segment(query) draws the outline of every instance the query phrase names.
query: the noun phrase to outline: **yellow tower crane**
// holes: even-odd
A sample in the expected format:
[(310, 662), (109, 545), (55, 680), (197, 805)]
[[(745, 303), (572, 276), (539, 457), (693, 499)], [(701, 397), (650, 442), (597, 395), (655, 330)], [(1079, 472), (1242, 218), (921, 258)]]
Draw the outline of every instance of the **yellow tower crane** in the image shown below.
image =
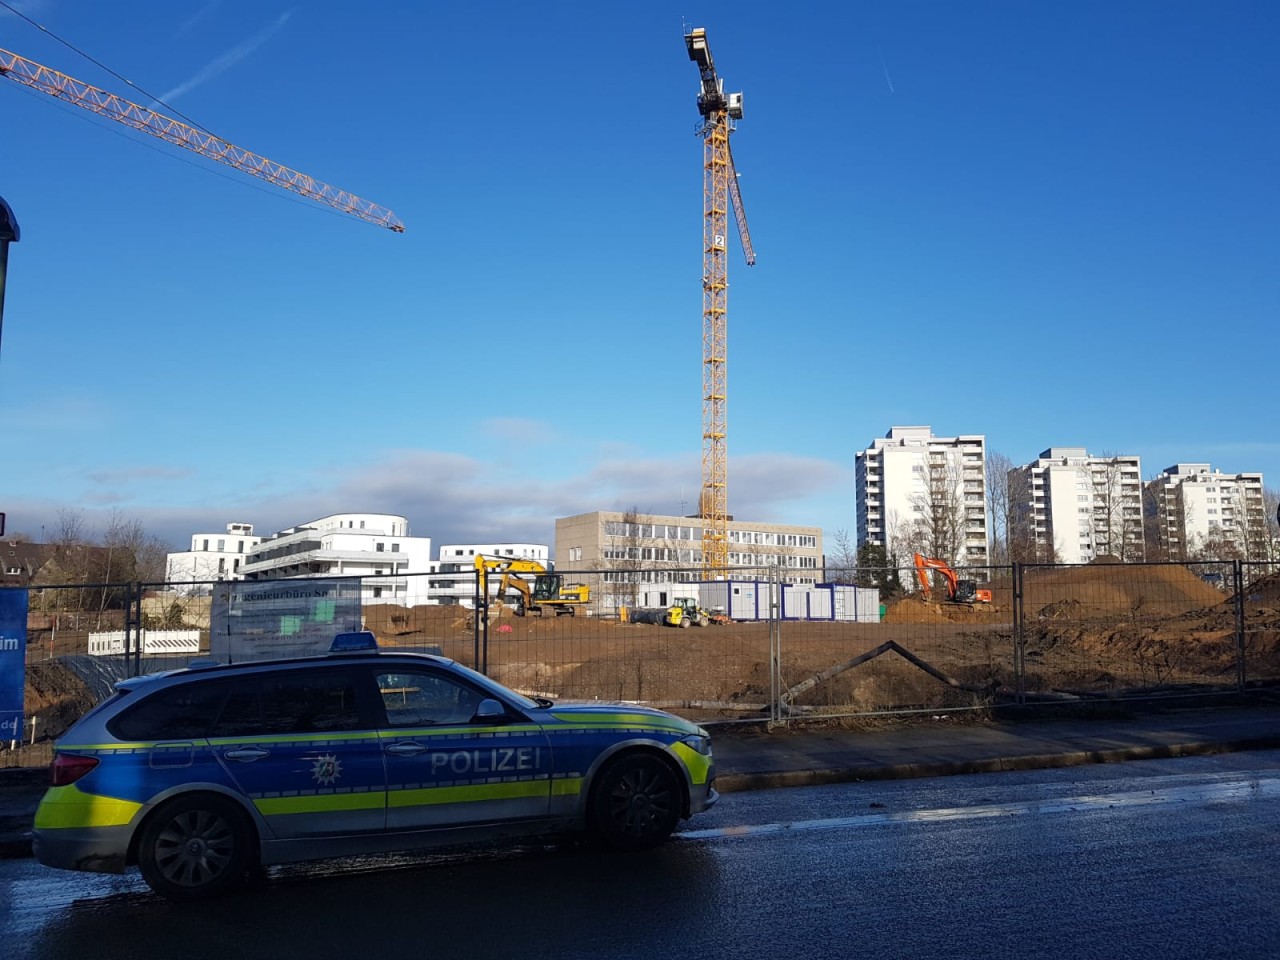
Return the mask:
[(74, 105), (279, 186), (289, 191), (396, 232), (403, 232), (404, 225), (387, 209), (234, 145), (220, 138), (5, 50), (0, 48), (0, 75)]
[(685, 36), (689, 58), (698, 65), (702, 85), (696, 102), (702, 118), (696, 132), (704, 140), (703, 297), (703, 415), (702, 482), (698, 513), (703, 522), (702, 551), (704, 577), (709, 580), (728, 577), (726, 406), (727, 402), (727, 210), (732, 205), (747, 266), (756, 263), (728, 139), (742, 115), (742, 93), (725, 94), (714, 64), (704, 28), (693, 28)]

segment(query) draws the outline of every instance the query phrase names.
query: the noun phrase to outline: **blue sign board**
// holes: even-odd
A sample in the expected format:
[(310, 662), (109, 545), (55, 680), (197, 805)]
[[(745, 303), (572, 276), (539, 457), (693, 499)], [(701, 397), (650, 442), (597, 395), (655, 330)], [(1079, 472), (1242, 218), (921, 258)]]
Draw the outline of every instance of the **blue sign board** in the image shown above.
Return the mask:
[(0, 589), (0, 740), (20, 739), (24, 720), (25, 671), (28, 594), (27, 589)]

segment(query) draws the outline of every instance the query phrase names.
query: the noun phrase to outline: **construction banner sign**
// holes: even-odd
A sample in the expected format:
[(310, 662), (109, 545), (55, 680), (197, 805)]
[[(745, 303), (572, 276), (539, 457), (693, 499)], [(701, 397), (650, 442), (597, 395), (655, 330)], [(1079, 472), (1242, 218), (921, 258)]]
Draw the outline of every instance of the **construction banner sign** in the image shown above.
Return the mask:
[(211, 607), (210, 653), (213, 658), (227, 663), (328, 653), (336, 634), (358, 631), (362, 628), (361, 583), (358, 578), (327, 579), (299, 578), (294, 580), (220, 582), (214, 588)]
[(0, 593), (0, 740), (15, 740), (20, 738), (24, 720), (25, 667), (28, 591), (24, 589), (2, 589)]

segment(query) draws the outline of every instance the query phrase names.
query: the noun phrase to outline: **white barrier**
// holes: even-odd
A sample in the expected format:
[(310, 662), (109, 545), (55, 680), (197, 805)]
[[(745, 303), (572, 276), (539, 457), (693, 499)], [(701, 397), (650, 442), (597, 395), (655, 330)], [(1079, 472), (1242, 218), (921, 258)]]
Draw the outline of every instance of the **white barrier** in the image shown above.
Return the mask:
[[(151, 655), (166, 654), (198, 653), (200, 649), (200, 630), (178, 630), (156, 631), (140, 630), (142, 653)], [(125, 651), (125, 631), (107, 631), (88, 634), (88, 654), (92, 656), (122, 655)]]

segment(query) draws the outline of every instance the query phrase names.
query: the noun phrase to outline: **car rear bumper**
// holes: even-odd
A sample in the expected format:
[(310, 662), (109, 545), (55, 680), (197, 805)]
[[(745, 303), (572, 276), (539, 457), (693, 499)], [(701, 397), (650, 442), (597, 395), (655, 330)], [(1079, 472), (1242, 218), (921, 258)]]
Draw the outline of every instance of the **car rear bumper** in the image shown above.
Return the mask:
[(126, 866), (130, 831), (127, 826), (84, 829), (38, 829), (33, 833), (32, 852), (35, 859), (46, 866), (62, 869), (106, 873), (124, 873)]

